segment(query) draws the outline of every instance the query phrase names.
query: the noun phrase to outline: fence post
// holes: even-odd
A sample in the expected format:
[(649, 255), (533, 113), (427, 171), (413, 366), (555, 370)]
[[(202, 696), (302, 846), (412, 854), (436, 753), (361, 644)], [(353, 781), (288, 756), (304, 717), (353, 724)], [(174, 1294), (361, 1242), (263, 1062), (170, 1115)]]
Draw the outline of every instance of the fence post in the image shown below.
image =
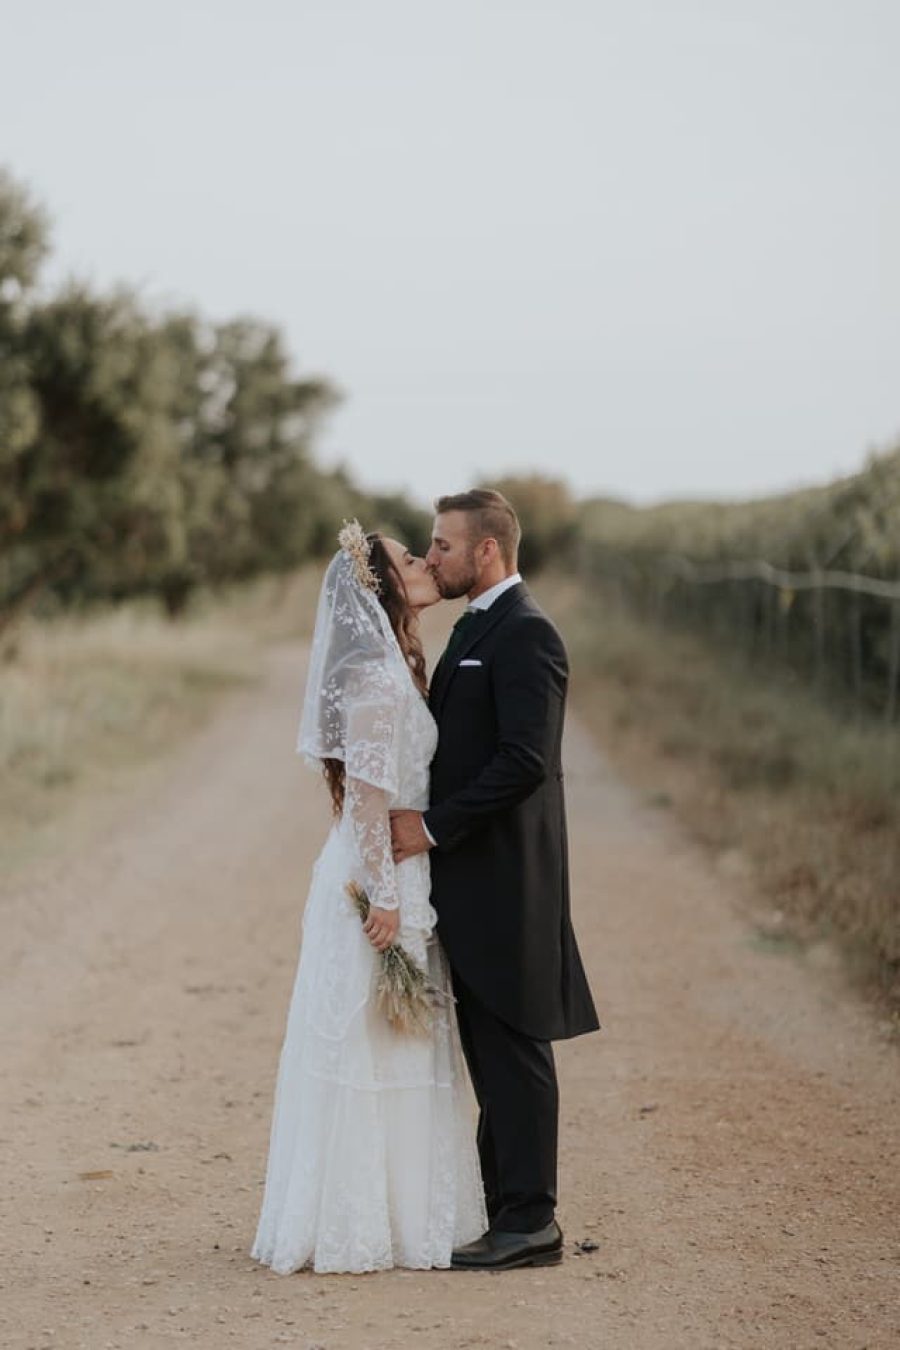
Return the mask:
[(862, 631), (862, 598), (859, 591), (853, 591), (851, 595), (851, 660), (852, 676), (855, 704), (855, 714), (858, 720), (862, 716), (863, 690)]
[[(825, 665), (825, 629), (826, 617), (824, 588), (820, 582), (812, 588), (814, 644), (814, 681), (817, 691), (821, 692), (824, 683)], [(818, 580), (819, 569), (815, 568), (815, 572)]]
[(779, 585), (776, 591), (776, 619), (777, 627), (776, 632), (779, 660), (788, 668), (790, 664), (789, 616), (794, 596)]
[(900, 601), (894, 600), (891, 606), (891, 616), (888, 673), (888, 688), (885, 709), (885, 721), (888, 726), (892, 726), (896, 716), (898, 696), (898, 676), (900, 676)]

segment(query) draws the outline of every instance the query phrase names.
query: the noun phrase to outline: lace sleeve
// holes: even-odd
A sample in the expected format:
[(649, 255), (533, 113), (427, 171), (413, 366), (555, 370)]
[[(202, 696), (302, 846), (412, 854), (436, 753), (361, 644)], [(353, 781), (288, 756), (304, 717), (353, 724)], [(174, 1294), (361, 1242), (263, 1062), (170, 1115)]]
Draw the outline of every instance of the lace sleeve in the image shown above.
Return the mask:
[(395, 909), (399, 907), (395, 878), (388, 810), (389, 799), (386, 791), (362, 780), (348, 777), (346, 781), (344, 811), (351, 825), (355, 846), (363, 871), (365, 888), (372, 904), (384, 909)]
[(398, 788), (399, 767), (398, 760), (399, 708), (390, 693), (389, 683), (378, 695), (354, 699), (348, 708), (344, 814), (350, 823), (370, 902), (384, 909), (394, 909), (399, 907), (391, 842), (389, 808)]

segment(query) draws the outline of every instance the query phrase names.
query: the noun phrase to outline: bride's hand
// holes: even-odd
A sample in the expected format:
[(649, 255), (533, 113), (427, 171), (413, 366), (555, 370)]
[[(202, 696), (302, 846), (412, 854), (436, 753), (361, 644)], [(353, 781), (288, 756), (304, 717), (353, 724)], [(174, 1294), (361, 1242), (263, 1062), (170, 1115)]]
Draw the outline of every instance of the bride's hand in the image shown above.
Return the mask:
[(363, 931), (377, 951), (382, 952), (392, 944), (399, 930), (400, 922), (399, 908), (391, 910), (383, 909), (376, 906), (371, 906), (368, 918), (363, 926)]

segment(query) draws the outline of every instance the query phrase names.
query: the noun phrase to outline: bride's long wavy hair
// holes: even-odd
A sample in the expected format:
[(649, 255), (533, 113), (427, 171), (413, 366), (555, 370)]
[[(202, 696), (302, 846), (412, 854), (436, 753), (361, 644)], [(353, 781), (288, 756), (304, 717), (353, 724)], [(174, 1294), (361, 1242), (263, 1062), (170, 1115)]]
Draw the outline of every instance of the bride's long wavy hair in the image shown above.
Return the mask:
[[(369, 563), (379, 582), (379, 601), (386, 612), (393, 630), (416, 684), (423, 696), (427, 695), (427, 678), (426, 665), (415, 613), (409, 605), (403, 581), (384, 544), (383, 536), (377, 531), (365, 536), (370, 545)], [(346, 777), (344, 761), (339, 759), (327, 758), (322, 761), (323, 773), (331, 795), (332, 809), (335, 816), (340, 816), (343, 809)]]

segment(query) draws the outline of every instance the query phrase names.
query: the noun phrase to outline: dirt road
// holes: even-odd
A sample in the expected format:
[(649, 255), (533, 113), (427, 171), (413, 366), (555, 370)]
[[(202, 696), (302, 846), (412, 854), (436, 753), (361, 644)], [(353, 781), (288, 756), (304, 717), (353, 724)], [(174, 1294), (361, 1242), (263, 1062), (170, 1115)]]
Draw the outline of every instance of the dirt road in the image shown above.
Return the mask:
[(303, 671), (300, 647), (273, 648), (264, 686), (232, 695), (211, 724), (175, 754), (141, 773), (126, 801), (98, 800), (57, 854), (7, 886), (0, 899), (2, 922), (2, 1073), (0, 1103), (3, 1174), (0, 1346), (13, 1347), (275, 1347), (332, 1350), (583, 1347), (589, 1350), (886, 1349), (900, 1345), (900, 1057), (871, 1016), (853, 1001), (828, 961), (804, 961), (759, 939), (734, 878), (718, 875), (665, 817), (625, 789), (573, 719), (567, 747), (567, 783), (578, 931), (604, 1031), (556, 1046), (562, 1093), (560, 1211), (568, 1252), (561, 1268), (498, 1275), (399, 1271), (367, 1276), (274, 1275), (248, 1257), (261, 1194), (275, 1071), (297, 954), (308, 873), (328, 825), (324, 790), (292, 753)]

